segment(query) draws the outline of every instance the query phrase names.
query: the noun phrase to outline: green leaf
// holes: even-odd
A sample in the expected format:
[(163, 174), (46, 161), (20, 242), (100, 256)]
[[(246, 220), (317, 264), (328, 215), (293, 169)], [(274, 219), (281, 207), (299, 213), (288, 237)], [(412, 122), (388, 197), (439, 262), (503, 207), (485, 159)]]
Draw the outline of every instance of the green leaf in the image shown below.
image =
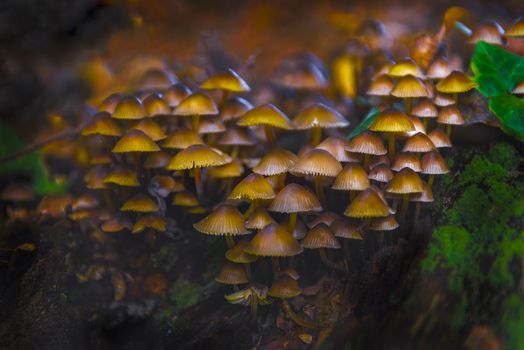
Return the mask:
[(502, 124), (502, 128), (505, 132), (522, 141), (524, 141), (524, 100), (512, 95), (504, 94), (505, 95), (496, 96), (491, 98), (489, 104), (490, 109), (499, 119)]
[(368, 113), (366, 116), (359, 124), (347, 137), (350, 140), (369, 128), (369, 127), (374, 121), (379, 114), (381, 110), (377, 107), (373, 107)]
[(478, 89), (485, 97), (490, 97), (511, 92), (516, 85), (524, 79), (524, 57), (513, 54), (497, 46), (481, 41), (476, 44), (475, 50), (471, 64), (471, 68), (475, 74), (474, 78), (478, 85)]

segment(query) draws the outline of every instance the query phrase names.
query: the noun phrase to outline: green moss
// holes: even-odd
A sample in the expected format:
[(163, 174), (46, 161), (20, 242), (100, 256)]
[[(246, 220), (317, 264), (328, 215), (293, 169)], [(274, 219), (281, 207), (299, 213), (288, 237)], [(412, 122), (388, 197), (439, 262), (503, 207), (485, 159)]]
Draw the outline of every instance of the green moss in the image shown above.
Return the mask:
[(512, 294), (507, 300), (505, 305), (504, 312), (501, 323), (505, 333), (507, 349), (524, 349), (524, 301), (518, 294)]
[(174, 285), (170, 288), (169, 293), (169, 297), (171, 301), (175, 304), (178, 310), (182, 310), (193, 306), (197, 304), (203, 289), (203, 286), (197, 283), (186, 281), (177, 280)]

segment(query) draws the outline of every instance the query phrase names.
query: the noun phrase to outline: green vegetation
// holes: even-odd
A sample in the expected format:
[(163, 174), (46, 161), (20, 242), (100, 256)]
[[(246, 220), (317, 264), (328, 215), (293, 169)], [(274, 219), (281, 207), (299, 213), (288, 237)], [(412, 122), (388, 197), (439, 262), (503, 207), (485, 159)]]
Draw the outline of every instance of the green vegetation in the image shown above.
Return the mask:
[(381, 110), (377, 107), (373, 107), (368, 113), (366, 116), (359, 124), (346, 138), (351, 139), (355, 137), (364, 131), (367, 130), (374, 121), (379, 114)]

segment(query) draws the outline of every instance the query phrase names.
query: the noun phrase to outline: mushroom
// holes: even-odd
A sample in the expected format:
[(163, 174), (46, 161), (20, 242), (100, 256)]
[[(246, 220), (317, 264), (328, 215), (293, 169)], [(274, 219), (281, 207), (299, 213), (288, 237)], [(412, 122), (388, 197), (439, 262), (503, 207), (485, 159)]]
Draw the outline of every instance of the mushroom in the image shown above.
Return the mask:
[(388, 134), (388, 150), (391, 161), (395, 156), (395, 134), (414, 130), (413, 124), (409, 118), (405, 113), (395, 110), (386, 110), (378, 115), (377, 117), (370, 126), (369, 130), (373, 131), (384, 132)]
[(399, 227), (399, 225), (396, 219), (394, 214), (388, 216), (379, 218), (373, 219), (369, 228), (369, 230), (375, 231), (379, 231), (380, 235), (380, 239), (381, 245), (384, 240), (384, 232), (387, 231), (392, 231)]
[(144, 132), (137, 130), (131, 130), (126, 133), (116, 144), (111, 151), (118, 154), (123, 153), (130, 153), (134, 155), (134, 161), (137, 174), (141, 171), (141, 154), (143, 153), (160, 151), (159, 146), (148, 136)]
[(227, 263), (220, 271), (218, 275), (215, 279), (216, 282), (223, 284), (229, 285), (233, 285), (235, 291), (238, 291), (238, 285), (243, 284), (247, 284), (249, 281), (248, 277), (244, 268), (241, 264)]
[(246, 92), (250, 91), (250, 87), (236, 72), (229, 68), (226, 72), (216, 73), (211, 76), (204, 81), (200, 86), (201, 89), (206, 90), (222, 90), (222, 96), (220, 104), (219, 102), (219, 107), (222, 108), (227, 100), (229, 92), (238, 93)]
[(447, 77), (441, 80), (436, 84), (436, 90), (442, 93), (452, 94), (456, 104), (458, 101), (458, 93), (464, 93), (472, 89), (477, 87), (477, 83), (467, 76), (462, 72), (454, 70)]
[(159, 94), (153, 93), (143, 100), (143, 104), (148, 117), (160, 117), (167, 116), (171, 114), (171, 108), (166, 100), (163, 99)]
[(422, 181), (415, 171), (409, 168), (404, 168), (397, 173), (393, 178), (386, 188), (386, 192), (395, 194), (402, 195), (402, 201), (401, 218), (404, 219), (406, 214), (409, 203), (409, 196), (410, 194), (422, 192)]
[(397, 172), (405, 168), (409, 168), (414, 171), (416, 172), (420, 172), (422, 170), (420, 160), (418, 155), (413, 153), (401, 153), (397, 158), (394, 163), (390, 170), (392, 170)]
[(249, 239), (242, 239), (233, 247), (227, 250), (225, 254), (226, 259), (234, 263), (243, 264), (248, 279), (251, 279), (251, 275), (250, 264), (258, 259), (258, 257), (244, 252), (244, 248), (249, 244)]
[(111, 117), (116, 119), (125, 120), (138, 120), (143, 118), (147, 115), (144, 107), (140, 101), (135, 97), (131, 96), (127, 96), (121, 98), (116, 105), (112, 113)]
[(264, 305), (271, 304), (271, 300), (267, 298), (268, 288), (265, 286), (258, 284), (251, 284), (248, 288), (235, 292), (231, 294), (225, 295), (225, 299), (230, 303), (234, 304), (249, 305), (251, 313), (252, 320), (255, 324), (257, 321), (257, 313), (258, 305)]
[(431, 100), (427, 99), (423, 99), (417, 104), (412, 108), (411, 114), (417, 117), (422, 119), (424, 128), (427, 128), (428, 124), (428, 118), (436, 118), (438, 115), (438, 111), (435, 105)]
[(345, 150), (349, 147), (350, 143), (346, 138), (331, 136), (324, 140), (314, 148), (324, 150), (328, 152), (340, 162), (350, 162), (357, 163), (361, 160), (358, 154), (350, 153)]
[(250, 133), (243, 130), (237, 127), (229, 127), (221, 137), (218, 141), (218, 145), (223, 146), (228, 146), (232, 147), (231, 154), (232, 159), (236, 159), (238, 155), (240, 146), (251, 146), (256, 145), (256, 141), (255, 141)]
[(311, 129), (312, 131), (310, 142), (311, 146), (315, 146), (319, 144), (322, 138), (322, 129), (327, 128), (340, 128), (347, 127), (349, 123), (339, 112), (321, 103), (317, 103), (300, 112), (292, 121), (295, 130), (304, 130)]
[(143, 119), (139, 122), (133, 126), (132, 126), (130, 130), (137, 130), (141, 131), (154, 141), (157, 142), (165, 139), (166, 135), (162, 127), (156, 122), (148, 118), (149, 119)]
[(428, 92), (426, 87), (424, 83), (418, 78), (412, 75), (405, 75), (399, 80), (391, 92), (391, 95), (398, 98), (405, 98), (405, 110), (407, 114), (411, 113), (412, 105), (412, 98), (428, 97)]
[(446, 58), (442, 57), (437, 57), (428, 67), (426, 73), (427, 78), (430, 79), (436, 80), (443, 79), (449, 75), (452, 71), (450, 67), (449, 63)]
[(394, 82), (392, 78), (385, 74), (383, 74), (374, 78), (371, 82), (366, 93), (367, 95), (372, 96), (378, 96), (382, 97), (382, 102), (385, 103), (390, 95), (394, 87)]
[(180, 83), (175, 83), (177, 84), (172, 85), (167, 89), (165, 91), (163, 95), (164, 99), (168, 103), (169, 107), (173, 109), (177, 107), (180, 103), (183, 100), (191, 94), (191, 90), (186, 86)]
[(267, 141), (272, 148), (275, 144), (274, 128), (288, 130), (292, 129), (291, 123), (285, 114), (272, 104), (266, 104), (253, 108), (240, 117), (237, 122), (237, 125), (245, 127), (260, 126), (264, 126), (265, 135)]
[(390, 215), (390, 210), (387, 205), (382, 199), (377, 192), (370, 188), (364, 190), (357, 195), (345, 210), (344, 215), (352, 218), (365, 219), (364, 228), (368, 227), (370, 218), (383, 217)]
[(198, 144), (204, 144), (203, 140), (198, 133), (192, 130), (186, 129), (180, 128), (182, 129), (178, 129), (167, 136), (167, 138), (162, 146), (163, 148), (168, 149), (184, 149), (190, 146)]
[(135, 234), (139, 233), (147, 229), (151, 229), (158, 232), (165, 232), (167, 229), (167, 221), (165, 217), (155, 214), (151, 214), (147, 215), (142, 215), (136, 222), (132, 229), (132, 233)]
[(425, 76), (420, 67), (415, 63), (413, 59), (409, 58), (404, 58), (393, 65), (389, 68), (388, 75), (392, 77), (399, 78), (410, 75), (420, 79), (425, 79)]
[(235, 244), (232, 237), (234, 236), (250, 234), (249, 232), (245, 227), (244, 219), (241, 213), (234, 207), (230, 205), (221, 205), (209, 215), (197, 223), (193, 224), (193, 227), (198, 231), (210, 235), (224, 235), (229, 248), (229, 249), (233, 248)]
[(117, 105), (120, 101), (122, 99), (122, 95), (118, 93), (114, 93), (105, 98), (100, 104), (98, 108), (99, 112), (106, 112), (110, 114), (112, 114), (114, 111)]
[(201, 93), (193, 93), (180, 102), (175, 108), (173, 112), (174, 115), (184, 117), (191, 117), (192, 125), (192, 130), (196, 132), (199, 130), (200, 120), (200, 116), (210, 116), (217, 115), (219, 111), (215, 103), (208, 95)]
[(451, 141), (444, 131), (440, 129), (436, 129), (434, 130), (428, 134), (428, 136), (435, 146), (437, 148), (448, 148), (452, 147), (452, 145)]
[(445, 174), (449, 172), (449, 170), (445, 160), (438, 151), (434, 151), (426, 154), (422, 157), (421, 162), (421, 172), (424, 174), (429, 174), (428, 185), (432, 186), (434, 178), (434, 175)]
[(238, 119), (247, 112), (253, 108), (253, 105), (248, 101), (240, 97), (236, 96), (226, 101), (226, 103), (222, 107), (220, 111), (220, 119), (225, 123), (237, 120)]
[(270, 224), (275, 222), (274, 220), (263, 206), (258, 206), (249, 217), (246, 221), (245, 226), (249, 229), (261, 229)]
[(383, 143), (381, 138), (375, 133), (368, 131), (364, 131), (350, 140), (350, 142), (346, 148), (347, 151), (360, 154), (364, 154), (364, 160), (363, 167), (365, 170), (368, 168), (370, 155), (384, 155), (388, 153)]
[(273, 188), (269, 182), (262, 176), (258, 174), (252, 173), (245, 178), (236, 185), (228, 197), (230, 199), (245, 200), (250, 202), (250, 206), (244, 215), (247, 219), (259, 204), (260, 200), (274, 199), (275, 195)]
[(114, 215), (108, 220), (103, 223), (100, 228), (103, 232), (110, 233), (114, 233), (119, 232), (125, 229), (131, 231), (133, 227), (132, 223), (127, 216), (120, 213)]
[(148, 213), (153, 213), (158, 211), (159, 209), (158, 205), (149, 197), (147, 195), (139, 193), (133, 196), (129, 199), (121, 206), (120, 211), (125, 212)]
[(452, 125), (463, 125), (465, 122), (459, 109), (454, 105), (443, 107), (440, 111), (437, 119), (437, 123), (446, 125), (446, 134), (449, 138), (451, 135), (451, 129)]
[(362, 231), (358, 224), (356, 220), (345, 217), (340, 217), (331, 222), (330, 228), (333, 233), (335, 237), (342, 238), (344, 254), (348, 260), (350, 255), (348, 240), (363, 240)]
[(253, 169), (253, 172), (265, 176), (277, 176), (277, 184), (276, 189), (280, 190), (284, 187), (286, 174), (295, 164), (299, 158), (293, 153), (283, 149), (276, 148), (271, 150), (262, 157), (258, 163)]
[(503, 40), (504, 30), (497, 22), (493, 21), (487, 21), (477, 26), (473, 31), (471, 36), (468, 41), (472, 44), (476, 44), (477, 42), (482, 41), (492, 44), (497, 45), (504, 45)]
[(351, 201), (354, 197), (355, 193), (354, 191), (361, 191), (369, 187), (370, 184), (369, 180), (368, 175), (364, 169), (357, 163), (350, 163), (344, 167), (344, 168), (336, 177), (332, 188), (336, 190), (340, 190), (349, 191), (349, 197)]
[(319, 255), (322, 262), (327, 266), (338, 269), (347, 270), (347, 269), (329, 260), (326, 253), (326, 249), (340, 249), (341, 245), (340, 244), (329, 227), (329, 226), (323, 223), (319, 223), (309, 231), (301, 243), (304, 248), (313, 249), (319, 249)]

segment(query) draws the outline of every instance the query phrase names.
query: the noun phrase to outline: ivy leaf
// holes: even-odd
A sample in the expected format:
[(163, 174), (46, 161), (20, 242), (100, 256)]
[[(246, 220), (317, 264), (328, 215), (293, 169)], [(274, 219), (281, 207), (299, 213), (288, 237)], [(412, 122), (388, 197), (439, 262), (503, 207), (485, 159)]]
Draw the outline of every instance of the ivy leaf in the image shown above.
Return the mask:
[(347, 137), (350, 140), (369, 128), (369, 127), (374, 121), (379, 114), (381, 110), (377, 107), (373, 107), (368, 113), (366, 116), (359, 124)]
[(471, 68), (475, 74), (474, 79), (478, 85), (478, 89), (485, 97), (491, 97), (506, 93), (510, 93), (517, 84), (524, 79), (524, 57), (513, 54), (497, 46), (481, 41), (476, 44), (475, 50), (471, 64)]
[(524, 100), (513, 95), (503, 94), (505, 95), (496, 96), (491, 98), (489, 104), (490, 109), (499, 119), (502, 124), (502, 129), (509, 134), (524, 142)]

